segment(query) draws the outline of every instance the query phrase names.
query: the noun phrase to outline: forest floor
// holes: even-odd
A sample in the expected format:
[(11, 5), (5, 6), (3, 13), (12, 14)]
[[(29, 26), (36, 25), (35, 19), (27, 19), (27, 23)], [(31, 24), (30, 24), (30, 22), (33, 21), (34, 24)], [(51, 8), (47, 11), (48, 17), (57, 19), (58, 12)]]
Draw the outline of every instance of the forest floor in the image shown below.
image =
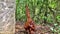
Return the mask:
[[(50, 29), (50, 27), (46, 25), (40, 25), (42, 24), (38, 25), (34, 25), (36, 26), (36, 32), (34, 33), (39, 34), (54, 34)], [(24, 30), (24, 26), (20, 23), (18, 23), (20, 22), (16, 23), (15, 29), (16, 27), (15, 32), (16, 30), (15, 34), (24, 34), (25, 28)]]

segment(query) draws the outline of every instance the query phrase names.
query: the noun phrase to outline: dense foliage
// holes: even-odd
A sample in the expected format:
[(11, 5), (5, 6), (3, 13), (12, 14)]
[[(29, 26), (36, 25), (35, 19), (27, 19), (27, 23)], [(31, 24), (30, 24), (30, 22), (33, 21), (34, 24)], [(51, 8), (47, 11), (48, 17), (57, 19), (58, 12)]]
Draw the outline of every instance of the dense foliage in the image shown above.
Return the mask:
[(60, 1), (60, 0), (16, 0), (16, 21), (21, 21), (25, 22), (26, 20), (26, 15), (25, 11), (26, 13), (25, 6), (27, 3), (28, 5), (30, 10), (30, 14), (31, 18), (35, 21), (36, 24), (41, 24), (42, 23), (50, 25), (53, 25), (55, 27), (51, 27), (51, 29), (54, 33), (55, 32), (59, 33), (60, 31), (60, 3), (59, 5)]

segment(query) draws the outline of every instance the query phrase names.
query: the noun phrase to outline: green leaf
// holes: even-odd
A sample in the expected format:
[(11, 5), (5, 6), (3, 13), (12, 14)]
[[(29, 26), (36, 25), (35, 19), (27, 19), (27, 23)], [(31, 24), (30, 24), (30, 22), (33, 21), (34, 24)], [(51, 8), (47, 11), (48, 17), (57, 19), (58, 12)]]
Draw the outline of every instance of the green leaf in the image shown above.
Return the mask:
[(50, 7), (52, 8), (56, 8), (57, 4), (56, 6), (57, 3), (53, 1), (52, 0), (49, 4)]

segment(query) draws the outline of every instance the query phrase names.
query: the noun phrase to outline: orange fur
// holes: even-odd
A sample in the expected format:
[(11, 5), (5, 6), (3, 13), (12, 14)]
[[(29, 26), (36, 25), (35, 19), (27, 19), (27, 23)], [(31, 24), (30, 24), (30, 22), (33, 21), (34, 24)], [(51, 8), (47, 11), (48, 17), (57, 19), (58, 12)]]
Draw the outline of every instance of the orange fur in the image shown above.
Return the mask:
[[(32, 34), (35, 30), (34, 20), (33, 22), (32, 18), (31, 20), (30, 13), (27, 5), (26, 7), (26, 11), (27, 21), (24, 25), (25, 30), (31, 32), (28, 34)], [(32, 33), (32, 31), (33, 31), (33, 32)]]

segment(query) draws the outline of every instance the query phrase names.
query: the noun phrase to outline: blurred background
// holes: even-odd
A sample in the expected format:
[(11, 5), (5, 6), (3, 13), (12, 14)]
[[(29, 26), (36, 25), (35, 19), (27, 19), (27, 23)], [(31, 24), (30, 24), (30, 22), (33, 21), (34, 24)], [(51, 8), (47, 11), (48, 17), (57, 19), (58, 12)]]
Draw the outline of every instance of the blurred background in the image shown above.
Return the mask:
[(49, 28), (50, 26), (51, 31), (55, 34), (60, 34), (60, 0), (16, 0), (16, 13), (15, 14), (16, 22), (25, 23), (26, 21), (26, 17), (27, 19), (26, 14), (26, 9), (25, 11), (26, 7), (25, 9), (26, 4), (28, 5), (30, 12), (30, 14), (31, 18), (35, 21), (35, 25), (36, 24), (42, 25), (40, 24), (47, 25)]

